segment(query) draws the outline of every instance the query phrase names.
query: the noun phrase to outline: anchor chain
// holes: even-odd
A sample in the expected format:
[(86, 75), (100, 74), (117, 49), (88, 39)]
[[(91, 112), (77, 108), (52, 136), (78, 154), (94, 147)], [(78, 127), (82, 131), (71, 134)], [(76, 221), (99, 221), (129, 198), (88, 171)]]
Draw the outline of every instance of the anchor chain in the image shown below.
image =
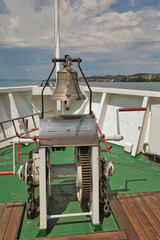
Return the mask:
[(29, 155), (30, 155), (30, 157), (27, 163), (28, 163), (27, 168), (27, 176), (28, 192), (29, 196), (28, 199), (27, 216), (28, 219), (33, 219), (34, 217), (34, 216), (36, 209), (36, 201), (34, 195), (34, 187), (33, 183), (32, 170), (33, 159), (32, 158), (32, 150)]
[(104, 215), (105, 216), (107, 217), (110, 213), (109, 199), (107, 193), (106, 177), (105, 174), (105, 162), (106, 164), (105, 158), (101, 158), (100, 160), (102, 169), (101, 184), (102, 187), (101, 187), (103, 195), (101, 199), (100, 198), (100, 203), (101, 203), (103, 207), (103, 211)]

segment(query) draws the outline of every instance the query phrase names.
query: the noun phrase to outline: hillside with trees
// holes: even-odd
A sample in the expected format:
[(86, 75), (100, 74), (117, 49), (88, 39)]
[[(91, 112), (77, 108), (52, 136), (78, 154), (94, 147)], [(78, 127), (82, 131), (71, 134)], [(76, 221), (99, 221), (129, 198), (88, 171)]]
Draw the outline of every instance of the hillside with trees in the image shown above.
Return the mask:
[[(90, 82), (160, 82), (160, 73), (153, 74), (141, 73), (136, 73), (138, 74), (128, 75), (119, 75), (121, 74), (116, 75), (112, 75), (98, 76), (93, 76), (87, 77), (87, 80)], [(79, 78), (80, 81), (82, 81), (82, 78)]]

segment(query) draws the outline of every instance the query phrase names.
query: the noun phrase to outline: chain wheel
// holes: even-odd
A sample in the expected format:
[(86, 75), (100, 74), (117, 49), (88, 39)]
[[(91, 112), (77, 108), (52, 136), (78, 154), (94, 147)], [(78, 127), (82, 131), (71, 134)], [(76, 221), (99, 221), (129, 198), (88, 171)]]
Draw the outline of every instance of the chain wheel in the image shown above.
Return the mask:
[(86, 205), (89, 203), (91, 191), (92, 182), (91, 165), (91, 152), (89, 147), (87, 146), (83, 146), (85, 147), (79, 147), (78, 146), (76, 155), (78, 164), (80, 168), (80, 174), (76, 177), (80, 178), (79, 181), (80, 183), (78, 187), (77, 188), (77, 194), (78, 202), (82, 205)]

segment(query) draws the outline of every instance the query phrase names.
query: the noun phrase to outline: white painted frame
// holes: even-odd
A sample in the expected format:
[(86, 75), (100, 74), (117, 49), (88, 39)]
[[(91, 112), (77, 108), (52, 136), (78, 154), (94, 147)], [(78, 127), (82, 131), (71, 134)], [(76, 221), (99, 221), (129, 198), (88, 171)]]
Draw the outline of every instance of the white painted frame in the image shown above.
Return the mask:
[(39, 150), (40, 158), (39, 175), (39, 182), (40, 200), (40, 229), (47, 229), (47, 195), (46, 178), (46, 148), (40, 148)]
[(92, 172), (92, 191), (91, 206), (91, 210), (92, 214), (91, 217), (92, 219), (92, 223), (95, 225), (100, 224), (99, 219), (99, 150), (98, 146), (93, 146), (91, 149), (91, 154)]

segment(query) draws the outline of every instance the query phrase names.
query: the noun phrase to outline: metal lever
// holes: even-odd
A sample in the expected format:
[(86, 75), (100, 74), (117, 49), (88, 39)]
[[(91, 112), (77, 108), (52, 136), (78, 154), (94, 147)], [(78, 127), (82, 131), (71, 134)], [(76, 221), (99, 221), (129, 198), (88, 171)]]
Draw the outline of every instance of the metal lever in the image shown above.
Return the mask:
[(17, 137), (21, 138), (25, 139), (23, 138), (28, 139), (32, 139), (35, 145), (35, 152), (38, 152), (39, 146), (38, 148), (37, 139), (46, 140), (51, 140), (51, 138), (42, 137), (32, 136), (33, 137), (27, 136), (21, 136), (17, 133), (19, 132), (16, 132)]
[(110, 149), (114, 146), (112, 145), (109, 147), (105, 139), (105, 136), (101, 131), (97, 123), (96, 122), (96, 126), (100, 134), (100, 137), (103, 141), (106, 147), (104, 150), (101, 151), (107, 151), (111, 153)]
[(28, 139), (32, 139), (34, 141), (38, 140), (36, 139), (45, 140), (51, 140), (51, 138), (41, 137), (35, 136), (29, 137), (31, 136), (21, 136), (17, 133), (19, 132), (16, 132), (17, 137), (22, 138)]

